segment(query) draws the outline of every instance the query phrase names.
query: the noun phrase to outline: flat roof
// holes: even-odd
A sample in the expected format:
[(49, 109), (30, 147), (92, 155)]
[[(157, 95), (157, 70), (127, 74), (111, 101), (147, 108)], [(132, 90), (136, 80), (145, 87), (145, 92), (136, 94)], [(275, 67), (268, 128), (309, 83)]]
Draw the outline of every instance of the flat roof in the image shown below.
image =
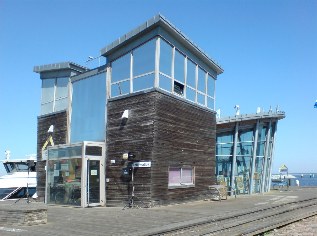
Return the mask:
[(71, 62), (60, 62), (62, 63), (45, 64), (47, 65), (34, 66), (33, 72), (39, 73), (51, 71), (60, 70), (64, 70), (68, 69), (80, 72), (84, 72), (88, 70), (89, 70), (89, 68), (81, 66), (81, 65)]
[(226, 117), (218, 119), (217, 120), (217, 124), (221, 124), (238, 122), (245, 121), (263, 119), (275, 119), (279, 120), (285, 118), (285, 112), (281, 111), (277, 111), (273, 112), (264, 112), (253, 114), (245, 114), (233, 116)]
[(115, 51), (124, 46), (130, 42), (136, 39), (135, 38), (148, 32), (152, 29), (160, 26), (170, 33), (173, 36), (183, 44), (190, 50), (194, 52), (197, 56), (209, 66), (216, 71), (217, 75), (223, 73), (223, 69), (201, 49), (193, 42), (178, 29), (172, 24), (164, 17), (159, 14), (151, 18), (141, 25), (128, 33), (122, 36), (107, 46), (101, 49), (101, 55), (106, 57), (111, 54)]

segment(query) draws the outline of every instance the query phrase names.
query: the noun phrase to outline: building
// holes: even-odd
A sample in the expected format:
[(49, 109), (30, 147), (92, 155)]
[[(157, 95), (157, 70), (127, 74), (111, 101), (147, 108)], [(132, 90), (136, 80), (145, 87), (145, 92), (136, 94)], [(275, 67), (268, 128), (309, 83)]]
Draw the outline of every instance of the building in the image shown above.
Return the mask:
[(270, 191), (271, 181), (271, 176), (273, 157), (277, 128), (278, 120), (285, 118), (285, 113), (278, 110), (274, 111), (270, 110), (269, 112), (257, 112), (256, 114), (244, 115), (238, 115), (231, 117), (222, 118), (217, 120), (216, 161), (216, 171), (217, 181), (236, 190), (236, 194), (250, 194), (266, 192)]
[(101, 50), (101, 55), (107, 59), (107, 63), (92, 70), (70, 62), (52, 64), (34, 67), (34, 72), (39, 73), (42, 81), (41, 113), (38, 119), (37, 159), (38, 179), (37, 189), (39, 197), (49, 203), (88, 206), (121, 206), (132, 199), (147, 204), (168, 204), (203, 198), (209, 185), (217, 184), (215, 169), (220, 176), (220, 165), (216, 164), (216, 134), (215, 89), (216, 77), (223, 72), (222, 68), (161, 15), (157, 15)]

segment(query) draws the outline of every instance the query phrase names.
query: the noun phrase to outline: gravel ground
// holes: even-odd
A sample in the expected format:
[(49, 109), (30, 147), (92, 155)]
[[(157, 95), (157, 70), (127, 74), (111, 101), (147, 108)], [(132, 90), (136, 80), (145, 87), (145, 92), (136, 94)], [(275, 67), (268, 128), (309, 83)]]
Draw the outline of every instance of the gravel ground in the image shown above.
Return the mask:
[(283, 227), (270, 232), (264, 235), (268, 236), (317, 236), (317, 214), (316, 216), (310, 217)]

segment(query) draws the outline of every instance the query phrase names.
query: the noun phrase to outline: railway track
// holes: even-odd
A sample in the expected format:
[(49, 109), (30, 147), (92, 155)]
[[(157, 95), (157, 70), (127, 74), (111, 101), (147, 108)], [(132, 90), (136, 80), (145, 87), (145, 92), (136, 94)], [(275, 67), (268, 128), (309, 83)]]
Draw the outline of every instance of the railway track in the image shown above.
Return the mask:
[(249, 236), (254, 235), (258, 235), (273, 229), (286, 225), (317, 214), (317, 197), (303, 200), (290, 202), (277, 205), (271, 205), (267, 207), (262, 207), (254, 208), (237, 213), (230, 214), (226, 213), (225, 215), (210, 218), (201, 222), (166, 230), (153, 234), (151, 235), (169, 236), (180, 235), (193, 236), (202, 235), (215, 236), (219, 235), (224, 236), (244, 235)]

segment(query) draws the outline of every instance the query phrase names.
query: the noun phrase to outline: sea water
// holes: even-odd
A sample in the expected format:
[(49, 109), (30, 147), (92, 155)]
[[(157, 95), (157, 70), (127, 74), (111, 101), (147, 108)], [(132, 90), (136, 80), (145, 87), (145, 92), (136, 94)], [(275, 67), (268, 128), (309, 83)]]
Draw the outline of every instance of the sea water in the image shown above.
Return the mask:
[[(317, 173), (297, 173), (293, 174), (290, 175), (293, 175), (297, 178), (294, 180), (298, 180), (299, 182), (299, 186), (317, 186)], [(291, 181), (294, 182), (296, 181)], [(291, 185), (293, 185), (292, 183)]]

